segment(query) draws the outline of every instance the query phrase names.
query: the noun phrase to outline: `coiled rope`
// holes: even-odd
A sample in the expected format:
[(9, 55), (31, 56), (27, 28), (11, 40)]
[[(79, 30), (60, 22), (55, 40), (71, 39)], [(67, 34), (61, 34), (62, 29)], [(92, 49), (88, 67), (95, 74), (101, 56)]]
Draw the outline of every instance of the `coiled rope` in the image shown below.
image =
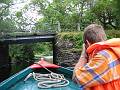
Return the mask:
[[(25, 81), (32, 76), (37, 82), (38, 80), (38, 87), (41, 88), (48, 88), (59, 87), (63, 87), (69, 85), (69, 81), (66, 79), (65, 78), (63, 74), (58, 74), (51, 71), (45, 67), (43, 65), (39, 64), (40, 65), (49, 72), (49, 74), (45, 74), (35, 73), (33, 72), (28, 75), (24, 80)], [(37, 62), (36, 64), (38, 64)]]

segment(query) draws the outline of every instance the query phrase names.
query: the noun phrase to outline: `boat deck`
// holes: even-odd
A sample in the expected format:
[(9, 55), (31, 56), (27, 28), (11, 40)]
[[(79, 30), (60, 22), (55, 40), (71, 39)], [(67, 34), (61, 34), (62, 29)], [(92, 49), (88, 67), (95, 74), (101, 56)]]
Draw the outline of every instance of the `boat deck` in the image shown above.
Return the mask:
[[(37, 80), (36, 82), (33, 78), (29, 78), (25, 83), (24, 80), (19, 81), (16, 85), (12, 86), (9, 90), (44, 90), (37, 87)], [(46, 90), (80, 90), (79, 86), (73, 82), (70, 78), (67, 78), (69, 81), (70, 82), (68, 86), (64, 87), (55, 88), (43, 89)]]

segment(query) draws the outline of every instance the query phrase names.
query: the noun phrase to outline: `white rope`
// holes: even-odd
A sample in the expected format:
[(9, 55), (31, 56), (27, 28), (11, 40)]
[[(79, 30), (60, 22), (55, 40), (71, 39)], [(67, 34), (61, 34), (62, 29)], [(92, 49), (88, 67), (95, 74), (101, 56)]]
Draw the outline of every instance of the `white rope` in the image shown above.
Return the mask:
[(33, 76), (33, 77), (37, 82), (38, 80), (38, 87), (41, 88), (48, 88), (57, 87), (61, 87), (69, 85), (69, 81), (66, 79), (65, 78), (63, 74), (58, 74), (53, 72), (49, 70), (45, 67), (41, 65), (41, 66), (49, 72), (50, 72), (50, 74), (46, 74), (34, 73), (34, 72), (29, 74), (24, 80), (25, 81), (32, 76)]

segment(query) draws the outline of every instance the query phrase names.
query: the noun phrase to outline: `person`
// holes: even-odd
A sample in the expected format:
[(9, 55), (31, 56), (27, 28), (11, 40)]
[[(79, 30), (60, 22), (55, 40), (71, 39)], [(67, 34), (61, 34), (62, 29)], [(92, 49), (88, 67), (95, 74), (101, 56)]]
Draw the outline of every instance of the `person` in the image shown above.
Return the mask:
[(107, 40), (107, 38), (104, 30), (102, 26), (97, 24), (92, 24), (88, 26), (87, 26), (84, 31), (83, 40), (84, 44), (83, 45), (83, 49), (80, 58), (78, 62), (75, 66), (73, 73), (73, 80), (77, 82), (80, 86), (80, 88), (87, 90), (120, 90), (120, 38), (115, 38)]

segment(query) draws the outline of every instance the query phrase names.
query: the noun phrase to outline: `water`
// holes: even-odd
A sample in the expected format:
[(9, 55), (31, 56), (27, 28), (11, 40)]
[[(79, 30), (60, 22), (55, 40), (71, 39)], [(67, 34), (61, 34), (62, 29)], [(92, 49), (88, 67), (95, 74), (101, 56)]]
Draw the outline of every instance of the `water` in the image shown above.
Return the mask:
[[(9, 66), (4, 67), (6, 68), (1, 68), (0, 73), (0, 82), (6, 79), (15, 74), (29, 66), (33, 64), (33, 63), (39, 61), (39, 59), (35, 60), (34, 61), (34, 62), (28, 62), (22, 61), (17, 63), (9, 64)], [(45, 60), (51, 63), (53, 63), (53, 56), (44, 56)]]

